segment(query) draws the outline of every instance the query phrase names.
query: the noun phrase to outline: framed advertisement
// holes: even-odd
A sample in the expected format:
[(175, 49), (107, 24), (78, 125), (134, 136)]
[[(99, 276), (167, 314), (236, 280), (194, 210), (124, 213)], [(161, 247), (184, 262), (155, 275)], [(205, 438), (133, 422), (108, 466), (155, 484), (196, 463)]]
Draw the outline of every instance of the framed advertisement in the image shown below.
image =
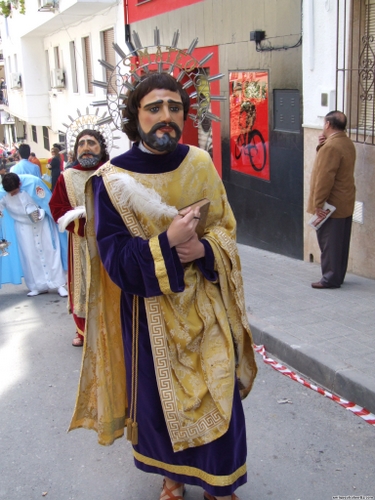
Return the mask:
[(249, 175), (268, 181), (270, 180), (269, 154), (269, 130), (268, 107), (268, 71), (234, 71), (229, 73), (230, 117), (230, 139), (231, 169)]

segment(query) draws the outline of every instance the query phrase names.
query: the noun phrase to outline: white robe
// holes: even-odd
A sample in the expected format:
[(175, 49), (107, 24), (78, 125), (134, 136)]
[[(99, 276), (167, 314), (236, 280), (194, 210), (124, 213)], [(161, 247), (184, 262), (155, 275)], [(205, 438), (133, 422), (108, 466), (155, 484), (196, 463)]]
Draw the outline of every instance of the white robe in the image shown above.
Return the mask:
[(0, 200), (0, 210), (6, 208), (10, 216), (14, 219), (14, 223), (21, 263), (23, 271), (25, 283), (30, 290), (45, 291), (49, 289), (55, 289), (65, 284), (66, 280), (65, 273), (62, 266), (60, 252), (60, 242), (57, 227), (53, 220), (46, 213), (44, 219), (33, 224), (25, 210), (26, 205), (30, 203), (35, 204), (29, 194), (22, 191), (15, 195), (8, 194)]

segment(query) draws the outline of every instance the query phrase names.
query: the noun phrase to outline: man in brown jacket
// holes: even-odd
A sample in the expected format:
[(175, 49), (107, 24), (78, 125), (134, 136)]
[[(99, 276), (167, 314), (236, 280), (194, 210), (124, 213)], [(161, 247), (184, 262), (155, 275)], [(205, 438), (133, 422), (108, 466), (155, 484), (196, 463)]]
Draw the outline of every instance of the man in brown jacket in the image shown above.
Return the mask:
[(320, 281), (312, 284), (313, 288), (321, 289), (328, 288), (339, 288), (344, 280), (347, 268), (352, 220), (355, 198), (354, 170), (356, 155), (354, 144), (348, 137), (345, 132), (347, 121), (345, 114), (339, 111), (331, 111), (324, 118), (323, 132), (319, 137), (319, 143), (316, 157), (311, 177), (310, 192), (307, 211), (320, 217), (326, 216), (323, 207), (325, 201), (337, 208), (316, 232), (321, 253), (321, 261), (322, 277)]

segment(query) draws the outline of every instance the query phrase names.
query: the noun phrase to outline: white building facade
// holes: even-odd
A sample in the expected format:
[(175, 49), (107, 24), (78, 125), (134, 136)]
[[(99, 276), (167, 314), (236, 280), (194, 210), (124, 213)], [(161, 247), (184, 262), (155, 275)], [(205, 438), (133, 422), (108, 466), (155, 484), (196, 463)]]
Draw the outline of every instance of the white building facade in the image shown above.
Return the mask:
[[(13, 9), (10, 17), (2, 17), (1, 33), (4, 65), (4, 76), (7, 86), (5, 97), (1, 108), (0, 140), (8, 144), (26, 142), (38, 158), (49, 158), (51, 144), (58, 143), (64, 144), (66, 127), (81, 114), (94, 114), (99, 110), (91, 106), (92, 102), (105, 99), (105, 90), (91, 85), (93, 80), (106, 81), (106, 69), (97, 61), (101, 59), (108, 60), (115, 66), (119, 61), (119, 57), (112, 48), (112, 41), (124, 46), (124, 11), (122, 2), (111, 0), (92, 1), (82, 0), (25, 0), (26, 15), (21, 14), (18, 9)], [(129, 148), (129, 141), (121, 131), (115, 131), (114, 135), (119, 138), (114, 143), (118, 149), (112, 149), (110, 156), (115, 156)], [(99, 117), (103, 116), (105, 108), (100, 108)]]

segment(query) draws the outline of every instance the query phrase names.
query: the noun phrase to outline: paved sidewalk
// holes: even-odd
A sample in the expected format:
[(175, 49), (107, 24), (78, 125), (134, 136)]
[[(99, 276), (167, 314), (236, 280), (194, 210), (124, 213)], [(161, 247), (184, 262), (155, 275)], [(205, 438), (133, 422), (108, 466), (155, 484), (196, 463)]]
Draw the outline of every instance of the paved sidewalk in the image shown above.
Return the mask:
[(311, 282), (319, 280), (321, 276), (320, 265), (301, 261), (244, 245), (239, 245), (243, 274), (247, 309), (254, 340), (257, 345), (263, 344), (267, 352), (290, 367), (316, 382), (324, 388), (375, 413), (375, 280), (363, 278), (352, 274), (348, 274), (341, 288), (318, 290), (311, 288)]

